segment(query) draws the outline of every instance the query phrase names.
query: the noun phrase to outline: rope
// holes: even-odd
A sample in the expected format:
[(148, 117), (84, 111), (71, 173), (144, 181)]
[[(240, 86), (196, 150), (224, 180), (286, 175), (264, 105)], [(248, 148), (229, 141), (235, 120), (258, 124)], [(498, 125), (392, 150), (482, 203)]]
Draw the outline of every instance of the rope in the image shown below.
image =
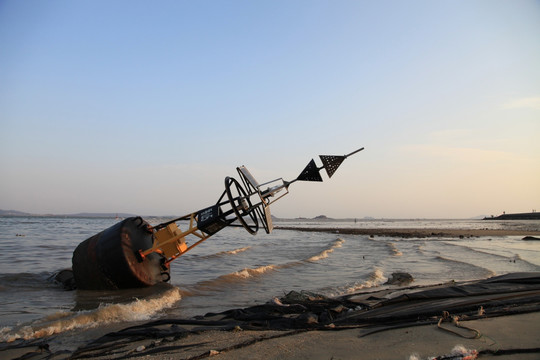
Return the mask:
[[(438, 328), (449, 332), (464, 338), (471, 339), (477, 339), (481, 337), (481, 332), (476, 329), (459, 324), (459, 319), (457, 316), (451, 317), (448, 311), (443, 311), (442, 317), (439, 320), (437, 326)], [(468, 330), (475, 334), (472, 336), (467, 336), (457, 331), (447, 328), (446, 328), (441, 325), (443, 321), (451, 321), (456, 327)]]

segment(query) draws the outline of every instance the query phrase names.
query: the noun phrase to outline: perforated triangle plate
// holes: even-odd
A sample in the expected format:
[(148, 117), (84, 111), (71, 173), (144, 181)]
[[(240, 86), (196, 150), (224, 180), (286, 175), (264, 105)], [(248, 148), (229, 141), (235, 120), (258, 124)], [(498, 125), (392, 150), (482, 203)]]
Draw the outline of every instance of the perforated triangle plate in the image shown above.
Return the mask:
[(332, 176), (341, 164), (345, 159), (345, 156), (337, 156), (321, 155), (319, 156), (328, 175), (330, 179)]
[(316, 165), (314, 160), (312, 159), (306, 167), (301, 173), (298, 177), (297, 180), (304, 181), (315, 181), (322, 182), (323, 180)]

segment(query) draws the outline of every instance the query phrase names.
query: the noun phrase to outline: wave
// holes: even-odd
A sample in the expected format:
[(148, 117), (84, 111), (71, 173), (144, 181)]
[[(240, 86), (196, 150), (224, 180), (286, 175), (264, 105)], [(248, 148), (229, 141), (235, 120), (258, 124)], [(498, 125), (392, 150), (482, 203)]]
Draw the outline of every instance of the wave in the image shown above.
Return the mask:
[(397, 256), (401, 256), (403, 255), (401, 251), (396, 247), (395, 243), (391, 242), (388, 242), (387, 245), (392, 255)]
[[(511, 250), (503, 250), (509, 255), (505, 255), (496, 253), (497, 249), (481, 249), (460, 244), (445, 242), (444, 244), (451, 247), (458, 248), (467, 252), (469, 257), (475, 256), (477, 264), (482, 258), (482, 262), (489, 261), (496, 261), (500, 264), (501, 262), (514, 263), (518, 262), (520, 267), (519, 271), (538, 271), (539, 266), (530, 261), (522, 258), (520, 254), (514, 253), (510, 253)], [(504, 266), (498, 268), (498, 270), (504, 272)], [(516, 271), (517, 269), (513, 269), (507, 268), (508, 271)], [(499, 252), (503, 251), (499, 248)]]
[[(299, 266), (326, 258), (337, 248), (341, 247), (345, 240), (341, 239), (337, 239), (329, 244), (328, 247), (319, 253), (306, 259), (302, 260), (293, 261), (281, 264), (274, 264), (264, 265), (254, 268), (245, 268), (228, 274), (222, 275), (214, 279), (202, 281), (186, 289), (187, 292), (191, 294), (197, 294), (201, 291), (218, 290), (233, 283), (244, 281), (254, 278), (257, 278), (265, 274), (276, 270), (290, 268), (295, 266)], [(246, 248), (241, 248), (241, 250)]]
[(199, 256), (196, 258), (201, 259), (207, 259), (221, 257), (231, 255), (235, 255), (237, 254), (248, 250), (251, 249), (251, 246), (247, 246), (245, 247), (244, 247), (232, 250), (218, 252), (218, 253), (206, 255)]
[(451, 263), (455, 265), (459, 265), (461, 267), (466, 267), (475, 268), (480, 270), (486, 273), (485, 277), (491, 277), (496, 275), (498, 274), (494, 271), (490, 269), (467, 262), (457, 260), (444, 257), (439, 255), (435, 257), (435, 259), (444, 262)]
[(376, 287), (382, 284), (382, 283), (388, 279), (384, 275), (384, 273), (381, 269), (377, 268), (371, 272), (367, 274), (366, 279), (362, 282), (355, 282), (351, 284), (340, 287), (335, 288), (327, 295), (334, 297), (355, 293), (363, 289)]
[(468, 246), (461, 244), (456, 244), (448, 242), (444, 242), (445, 245), (464, 249), (469, 252), (474, 252), (485, 255), (488, 255), (492, 257), (508, 260), (514, 259), (514, 257), (509, 257), (502, 255), (497, 254), (487, 251), (482, 250)]
[(35, 321), (29, 325), (24, 325), (16, 328), (6, 327), (0, 329), (0, 341), (5, 342), (10, 342), (20, 339), (29, 340), (48, 336), (72, 330), (93, 328), (108, 324), (122, 322), (148, 320), (160, 311), (171, 307), (182, 298), (178, 288), (173, 288), (162, 293), (159, 297), (147, 299), (137, 299), (129, 303), (123, 304), (106, 304), (100, 305), (96, 310), (75, 312), (67, 311), (58, 312)]
[(415, 244), (413, 247), (413, 248), (419, 256), (420, 255), (425, 255), (425, 248), (424, 250), (425, 243), (420, 243), (422, 244)]
[(52, 274), (45, 272), (40, 273), (16, 273), (0, 274), (0, 291), (13, 288), (22, 289), (37, 289), (41, 290), (47, 284), (47, 280)]
[(222, 275), (214, 279), (202, 281), (196, 284), (192, 287), (188, 287), (188, 291), (192, 294), (197, 294), (199, 291), (220, 289), (233, 283), (244, 281), (250, 278), (258, 277), (266, 273), (280, 268), (285, 265), (265, 265), (255, 268), (245, 268), (235, 272), (228, 274)]
[(324, 250), (318, 254), (311, 257), (305, 260), (306, 261), (310, 262), (314, 262), (328, 257), (330, 253), (332, 253), (333, 252), (335, 248), (339, 248), (346, 241), (340, 238), (331, 243), (328, 248)]

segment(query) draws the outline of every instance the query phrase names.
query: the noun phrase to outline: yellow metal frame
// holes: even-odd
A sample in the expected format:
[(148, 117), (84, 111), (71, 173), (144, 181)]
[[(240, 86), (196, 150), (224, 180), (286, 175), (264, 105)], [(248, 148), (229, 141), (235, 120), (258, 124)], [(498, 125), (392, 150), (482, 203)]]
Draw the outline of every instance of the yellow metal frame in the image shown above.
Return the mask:
[[(193, 213), (184, 217), (186, 220), (189, 216), (189, 229), (183, 232), (179, 229), (175, 222), (173, 222), (155, 232), (153, 246), (145, 251), (139, 250), (139, 253), (142, 259), (154, 252), (162, 255), (166, 258), (165, 265), (168, 266), (170, 262), (192, 249), (211, 236), (198, 229), (197, 222), (195, 217), (197, 213)], [(198, 238), (199, 240), (189, 246), (186, 243), (186, 236), (194, 239)]]

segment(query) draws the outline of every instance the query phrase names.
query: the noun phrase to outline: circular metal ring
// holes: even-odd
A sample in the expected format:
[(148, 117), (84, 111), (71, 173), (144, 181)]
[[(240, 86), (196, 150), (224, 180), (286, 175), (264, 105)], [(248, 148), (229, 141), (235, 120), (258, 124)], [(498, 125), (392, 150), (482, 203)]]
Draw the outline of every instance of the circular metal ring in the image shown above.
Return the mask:
[[(244, 189), (235, 178), (227, 177), (225, 179), (225, 187), (228, 199), (231, 206), (237, 218), (244, 228), (251, 234), (256, 234), (259, 228), (257, 217), (254, 213), (251, 202)], [(242, 208), (241, 200), (243, 197), (246, 201), (249, 206), (248, 211)], [(239, 196), (233, 197), (231, 190), (231, 185), (234, 185)], [(250, 226), (244, 219), (247, 215), (252, 220), (254, 224)]]

